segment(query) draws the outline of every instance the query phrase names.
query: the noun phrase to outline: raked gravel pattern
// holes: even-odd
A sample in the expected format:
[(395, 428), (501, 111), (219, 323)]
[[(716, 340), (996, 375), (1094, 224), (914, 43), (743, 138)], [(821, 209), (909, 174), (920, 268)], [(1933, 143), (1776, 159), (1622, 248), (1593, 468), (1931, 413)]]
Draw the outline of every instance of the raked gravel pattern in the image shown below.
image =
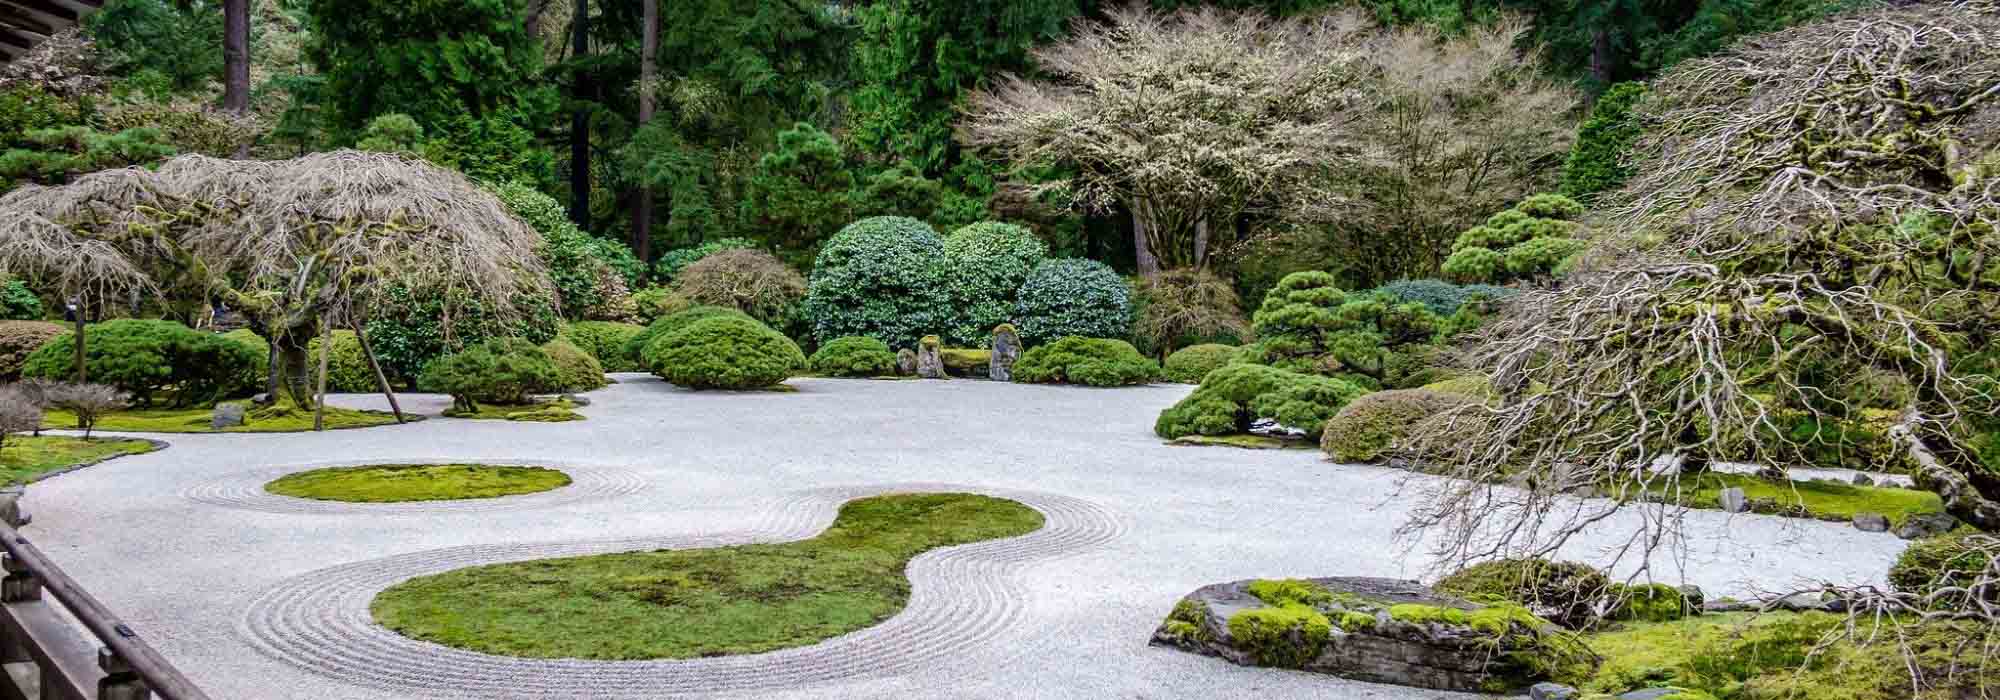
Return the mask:
[[(217, 700), (421, 700), (429, 698), (1163, 698), (1206, 697), (1418, 699), (1449, 694), (1234, 665), (1146, 645), (1150, 633), (1180, 596), (1204, 584), (1240, 578), (1343, 575), (1420, 577), (1428, 573), (1421, 542), (1397, 542), (1402, 471), (1328, 463), (1318, 452), (1167, 446), (1149, 432), (1157, 412), (1190, 392), (1185, 386), (1094, 389), (963, 381), (794, 380), (798, 393), (694, 393), (639, 375), (620, 375), (620, 384), (590, 394), (585, 421), (545, 424), (435, 418), (407, 425), (311, 434), (154, 435), (170, 448), (111, 461), (31, 485), (23, 505), (35, 517), (26, 534)], [(888, 490), (934, 488), (1014, 497), (1049, 514), (1049, 527), (1021, 537), (932, 551), (912, 561), (912, 604), (887, 623), (812, 646), (760, 655), (683, 661), (599, 662), (518, 660), (447, 649), (390, 635), (365, 617), (366, 599), (397, 580), (460, 566), (564, 554), (795, 539), (815, 535), (845, 498)], [(1904, 542), (1839, 524), (1703, 511), (1685, 516), (1686, 548), (1653, 564), (1656, 579), (1699, 584), (1713, 595), (1742, 595), (1820, 580), (1877, 584)], [(574, 491), (392, 509), (267, 501), (260, 486), (280, 474), (319, 466), (428, 461), (534, 464), (573, 469)], [(1583, 561), (1602, 557), (1629, 537), (1634, 519), (1617, 516), (1564, 554)], [(436, 415), (449, 405), (441, 396), (401, 396), (407, 411)], [(380, 397), (338, 396), (340, 405), (377, 408)]]

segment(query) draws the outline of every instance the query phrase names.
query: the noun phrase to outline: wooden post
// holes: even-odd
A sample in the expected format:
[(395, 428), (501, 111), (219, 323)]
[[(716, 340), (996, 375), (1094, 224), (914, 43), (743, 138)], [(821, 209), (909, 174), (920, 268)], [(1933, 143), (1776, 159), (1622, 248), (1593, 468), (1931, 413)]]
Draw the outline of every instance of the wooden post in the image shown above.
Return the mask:
[(385, 372), (380, 366), (366, 338), (361, 324), (357, 320), (352, 322), (352, 329), (356, 335), (358, 343), (377, 380), (378, 386), (386, 398), (399, 424), (404, 423), (405, 419)]
[(87, 382), (84, 307), (80, 294), (71, 305), (73, 321), (74, 345), (74, 369), (75, 381), (80, 384)]
[(314, 431), (324, 431), (324, 415), (330, 352), (333, 341), (333, 325), (329, 323), (322, 323), (322, 345), (320, 349), (314, 420)]
[(98, 700), (149, 700), (152, 696), (150, 689), (142, 678), (138, 676), (127, 662), (113, 650), (107, 647), (99, 647), (98, 666), (106, 675), (98, 681)]

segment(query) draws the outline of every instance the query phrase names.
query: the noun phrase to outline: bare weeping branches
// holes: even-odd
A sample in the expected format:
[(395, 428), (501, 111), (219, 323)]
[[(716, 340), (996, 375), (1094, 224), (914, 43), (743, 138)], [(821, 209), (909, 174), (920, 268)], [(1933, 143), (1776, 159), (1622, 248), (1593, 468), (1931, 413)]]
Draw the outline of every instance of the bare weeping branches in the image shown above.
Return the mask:
[[(1991, 345), (2000, 309), (2000, 52), (2000, 20), (1990, 3), (1917, 6), (1862, 14), (1749, 40), (1726, 54), (1686, 65), (1665, 76), (1642, 109), (1647, 127), (1632, 182), (1609, 203), (1604, 239), (1586, 269), (1559, 289), (1522, 295), (1479, 339), (1474, 355), (1506, 398), (1501, 406), (1447, 417), (1457, 426), (1418, 448), (1416, 458), (1456, 478), (1431, 485), (1409, 531), (1432, 533), (1447, 561), (1547, 551), (1620, 510), (1619, 500), (1580, 501), (1567, 494), (1579, 488), (1674, 495), (1680, 474), (1722, 459), (1785, 465), (1822, 437), (1791, 434), (1800, 421), (1876, 420), (1899, 425), (1906, 449), (1898, 462), (1948, 498), (1951, 513), (1986, 530), (2000, 529), (1996, 497), (1964, 474), (1978, 468), (1967, 452), (1968, 420), (2000, 409)], [(1631, 543), (1635, 554), (1648, 554), (1675, 538), (1676, 508), (1648, 508)]]

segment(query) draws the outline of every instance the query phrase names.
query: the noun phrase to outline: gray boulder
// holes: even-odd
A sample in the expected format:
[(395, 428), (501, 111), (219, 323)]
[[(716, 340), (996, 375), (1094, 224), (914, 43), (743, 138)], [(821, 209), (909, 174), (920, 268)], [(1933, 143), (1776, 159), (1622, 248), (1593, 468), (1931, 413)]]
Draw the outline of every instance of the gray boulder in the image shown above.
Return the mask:
[(1862, 512), (1855, 514), (1852, 518), (1852, 524), (1856, 529), (1866, 532), (1886, 532), (1890, 526), (1889, 520), (1883, 514)]
[(935, 336), (927, 336), (920, 342), (916, 355), (916, 367), (915, 372), (917, 376), (928, 379), (948, 379), (949, 377), (942, 355), (941, 341)]
[(1741, 513), (1750, 509), (1749, 502), (1744, 491), (1740, 488), (1731, 487), (1722, 490), (1719, 496), (1719, 504), (1723, 510), (1732, 513)]
[(1574, 700), (1581, 695), (1576, 688), (1566, 685), (1550, 682), (1542, 682), (1529, 687), (1529, 700)]
[(247, 416), (247, 410), (244, 404), (232, 402), (217, 404), (212, 411), (211, 420), (211, 429), (220, 430), (225, 428), (242, 426), (246, 422)]
[(1912, 540), (1938, 536), (1950, 532), (1958, 526), (1958, 520), (1949, 514), (1939, 513), (1909, 515), (1895, 530), (1896, 536), (1905, 540)]
[(1011, 370), (1022, 351), (1022, 343), (1012, 324), (1002, 324), (995, 328), (989, 361), (988, 376), (995, 381), (1011, 381)]
[(916, 374), (918, 362), (916, 352), (904, 347), (897, 352), (896, 366), (897, 374), (901, 376), (911, 376)]
[(1871, 486), (1875, 485), (1875, 481), (1868, 474), (1856, 472), (1852, 477), (1851, 484), (1861, 486)]
[(1280, 582), (1239, 581), (1205, 586), (1183, 598), (1151, 638), (1153, 644), (1221, 658), (1240, 665), (1297, 669), (1357, 680), (1439, 690), (1468, 692), (1519, 691), (1524, 684), (1547, 679), (1536, 671), (1576, 660), (1547, 658), (1557, 654), (1577, 653), (1583, 648), (1570, 633), (1524, 612), (1510, 613), (1443, 596), (1412, 580), (1340, 577)]

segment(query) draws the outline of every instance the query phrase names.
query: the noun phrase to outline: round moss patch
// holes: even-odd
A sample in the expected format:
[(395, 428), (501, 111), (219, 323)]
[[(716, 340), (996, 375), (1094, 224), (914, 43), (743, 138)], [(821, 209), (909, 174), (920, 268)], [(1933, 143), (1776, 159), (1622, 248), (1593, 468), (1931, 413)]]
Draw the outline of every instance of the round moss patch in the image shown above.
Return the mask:
[(466, 464), (393, 464), (319, 469), (290, 474), (266, 484), (265, 489), (272, 494), (319, 500), (367, 503), (381, 503), (492, 498), (549, 491), (572, 483), (569, 476), (558, 470), (537, 467)]
[(370, 605), (375, 621), (408, 637), (472, 651), (520, 657), (618, 660), (683, 658), (756, 653), (809, 645), (881, 623), (904, 608), (912, 590), (904, 572), (911, 558), (932, 549), (1027, 534), (1044, 526), (1043, 514), (1015, 501), (968, 494), (895, 494), (846, 502), (832, 526), (815, 538), (789, 543), (609, 554), (475, 566), (412, 579), (383, 590)]

